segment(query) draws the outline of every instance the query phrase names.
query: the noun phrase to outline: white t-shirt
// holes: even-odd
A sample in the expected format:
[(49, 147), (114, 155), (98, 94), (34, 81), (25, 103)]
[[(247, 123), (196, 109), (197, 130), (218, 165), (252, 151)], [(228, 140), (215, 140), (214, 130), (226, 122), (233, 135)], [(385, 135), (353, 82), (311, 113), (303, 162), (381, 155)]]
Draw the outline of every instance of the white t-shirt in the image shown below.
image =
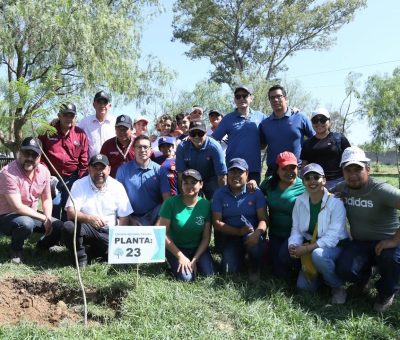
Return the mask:
[[(121, 183), (109, 176), (106, 181), (106, 185), (100, 192), (94, 185), (89, 175), (74, 182), (71, 190), (71, 194), (75, 202), (76, 210), (86, 214), (102, 217), (107, 223), (108, 227), (117, 225), (117, 217), (125, 217), (130, 215), (133, 211), (124, 187)], [(73, 206), (71, 198), (68, 198), (65, 208)]]

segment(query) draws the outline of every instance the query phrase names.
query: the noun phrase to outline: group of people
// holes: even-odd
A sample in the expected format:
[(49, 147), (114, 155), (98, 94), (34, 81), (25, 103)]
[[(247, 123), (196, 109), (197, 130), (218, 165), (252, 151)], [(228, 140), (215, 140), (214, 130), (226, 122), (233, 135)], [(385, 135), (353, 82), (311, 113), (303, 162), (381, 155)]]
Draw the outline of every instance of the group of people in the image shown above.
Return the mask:
[[(376, 283), (378, 294), (374, 309), (384, 312), (392, 303), (400, 281), (400, 236), (399, 227), (400, 191), (369, 176), (370, 171), (369, 160), (361, 149), (351, 145), (342, 134), (330, 131), (330, 113), (325, 109), (318, 109), (309, 117), (298, 110), (289, 108), (286, 90), (279, 85), (269, 88), (268, 96), (273, 112), (268, 116), (251, 108), (252, 90), (249, 86), (241, 85), (234, 89), (235, 110), (225, 115), (218, 109), (211, 109), (208, 113), (210, 128), (203, 121), (203, 109), (197, 105), (175, 117), (165, 113), (157, 122), (158, 136), (147, 136), (148, 119), (140, 116), (133, 121), (127, 114), (114, 117), (110, 114), (111, 98), (105, 91), (97, 92), (92, 103), (96, 113), (76, 123), (76, 106), (71, 103), (62, 106), (54, 123), (55, 133), (23, 139), (17, 159), (0, 171), (0, 233), (11, 236), (11, 261), (19, 264), (22, 260), (24, 242), (34, 230), (44, 233), (36, 246), (46, 250), (61, 241), (72, 251), (75, 241), (79, 267), (86, 267), (90, 256), (107, 258), (108, 227), (118, 225), (166, 225), (166, 258), (176, 279), (193, 281), (198, 274), (213, 276), (217, 271), (209, 246), (213, 234), (216, 252), (221, 254), (220, 273), (238, 273), (247, 268), (250, 280), (259, 280), (261, 267), (266, 257), (270, 260), (273, 275), (287, 280), (295, 273), (298, 289), (315, 290), (323, 283), (332, 289), (332, 303), (343, 304), (346, 300), (346, 282), (352, 282), (366, 288), (374, 272), (379, 272), (380, 278)], [(267, 146), (266, 173), (262, 182), (261, 150)], [(50, 187), (51, 177), (58, 181), (53, 192)], [(73, 240), (75, 216), (77, 220), (77, 238)], [(37, 211), (40, 199), (42, 212)]]

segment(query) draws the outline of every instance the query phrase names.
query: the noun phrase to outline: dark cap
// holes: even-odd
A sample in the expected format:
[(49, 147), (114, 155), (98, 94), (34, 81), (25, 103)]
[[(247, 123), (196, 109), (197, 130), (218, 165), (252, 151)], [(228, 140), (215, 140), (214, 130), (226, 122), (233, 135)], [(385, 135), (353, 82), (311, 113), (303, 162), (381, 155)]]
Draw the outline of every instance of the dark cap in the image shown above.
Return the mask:
[(250, 94), (251, 95), (253, 91), (253, 90), (250, 86), (242, 84), (241, 84), (237, 86), (234, 91), (234, 94), (240, 90), (244, 90)]
[(202, 181), (202, 177), (200, 173), (197, 170), (193, 169), (186, 169), (182, 174), (183, 177), (192, 177), (198, 181)]
[(189, 130), (189, 131), (198, 130), (202, 131), (206, 133), (207, 131), (206, 127), (204, 123), (200, 121), (193, 121), (190, 123)]
[(110, 95), (104, 91), (100, 91), (95, 94), (94, 101), (95, 101), (99, 99), (104, 99), (108, 101), (106, 102), (108, 102), (112, 101), (110, 99)]
[(115, 127), (119, 126), (123, 126), (129, 128), (127, 129), (132, 129), (133, 124), (132, 123), (132, 119), (127, 115), (121, 115), (117, 117)]
[(219, 111), (221, 110), (215, 109), (211, 109), (208, 114), (209, 116), (214, 115), (215, 115), (215, 114), (223, 117), (223, 114)]
[(69, 113), (74, 113), (72, 114), (76, 115), (76, 106), (72, 103), (69, 103), (62, 105), (59, 112), (60, 114)]
[(248, 170), (248, 165), (246, 161), (244, 159), (240, 158), (234, 158), (230, 160), (228, 164), (228, 171), (234, 168), (237, 168), (241, 170), (246, 171)]
[(158, 142), (158, 146), (160, 146), (164, 144), (176, 145), (175, 144), (176, 139), (174, 137), (168, 136), (163, 136), (159, 138)]
[(35, 152), (39, 155), (42, 153), (40, 147), (41, 149), (42, 145), (39, 139), (32, 137), (26, 137), (22, 142), (20, 149), (21, 150), (31, 150)]
[(106, 156), (102, 154), (99, 154), (95, 155), (90, 158), (89, 165), (92, 166), (98, 163), (100, 163), (104, 165), (104, 166), (108, 166), (109, 165), (109, 161), (107, 157), (108, 156)]

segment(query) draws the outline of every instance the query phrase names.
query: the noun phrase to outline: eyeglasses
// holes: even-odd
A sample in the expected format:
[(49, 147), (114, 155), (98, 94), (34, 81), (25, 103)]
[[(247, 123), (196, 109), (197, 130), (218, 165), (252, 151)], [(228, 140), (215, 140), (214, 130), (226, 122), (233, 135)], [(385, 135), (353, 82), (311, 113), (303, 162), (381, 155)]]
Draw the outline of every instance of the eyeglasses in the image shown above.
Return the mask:
[(251, 95), (248, 93), (246, 94), (235, 94), (235, 99), (238, 100), (242, 99), (246, 99)]
[(279, 100), (285, 96), (281, 94), (273, 96), (269, 96), (269, 100), (272, 101), (276, 99)]
[(307, 174), (303, 176), (304, 180), (308, 181), (315, 180), (313, 181), (318, 181), (324, 176), (322, 176), (318, 174)]
[(329, 119), (330, 118), (323, 117), (317, 118), (319, 117), (315, 117), (311, 119), (311, 120), (313, 124), (317, 124), (319, 121), (321, 124), (325, 124)]
[(140, 150), (146, 150), (150, 149), (150, 146), (144, 145), (135, 145), (135, 147), (133, 148)]
[(200, 130), (193, 130), (189, 132), (190, 137), (195, 137), (197, 136), (201, 138), (202, 137), (205, 135), (205, 132)]

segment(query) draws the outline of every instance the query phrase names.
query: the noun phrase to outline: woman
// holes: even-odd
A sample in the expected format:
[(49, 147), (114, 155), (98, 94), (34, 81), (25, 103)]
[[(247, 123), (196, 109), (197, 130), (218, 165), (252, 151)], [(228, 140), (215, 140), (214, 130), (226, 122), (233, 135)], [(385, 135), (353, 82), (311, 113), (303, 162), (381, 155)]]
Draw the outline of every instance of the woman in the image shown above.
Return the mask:
[[(296, 259), (300, 259), (302, 255), (311, 254), (312, 263), (326, 284), (331, 288), (332, 296), (332, 303), (339, 304), (345, 303), (346, 297), (346, 292), (343, 286), (344, 282), (335, 274), (335, 261), (341, 253), (340, 243), (347, 239), (348, 235), (345, 224), (346, 222), (346, 215), (343, 202), (329, 193), (325, 187), (326, 180), (322, 167), (315, 163), (311, 163), (304, 167), (303, 176), (303, 181), (307, 191), (297, 198), (293, 211), (293, 225), (289, 241), (288, 249), (291, 256)], [(297, 288), (305, 290), (315, 290), (320, 283), (320, 276), (313, 278), (307, 277), (305, 272), (301, 269), (297, 282)], [(316, 241), (310, 243), (314, 233), (316, 236)]]
[(177, 196), (169, 197), (162, 205), (160, 212), (160, 217), (156, 225), (166, 225), (166, 258), (171, 267), (173, 275), (178, 279), (184, 281), (194, 281), (198, 270), (200, 274), (207, 276), (214, 274), (214, 269), (209, 247), (211, 231), (210, 216), (210, 203), (205, 199), (198, 196), (203, 184), (200, 173), (196, 170), (192, 169), (188, 169), (183, 172), (182, 177), (182, 189), (183, 193)]
[(296, 198), (304, 193), (305, 189), (301, 179), (297, 176), (298, 172), (297, 159), (293, 153), (287, 151), (279, 154), (276, 159), (276, 169), (271, 177), (264, 180), (260, 187), (267, 200), (269, 215), (269, 256), (272, 266), (272, 274), (277, 277), (288, 279), (293, 268), (299, 271), (299, 266), (298, 261), (293, 260), (288, 253), (288, 240), (292, 226), (292, 213)]
[(157, 157), (162, 156), (162, 152), (159, 150), (158, 143), (160, 137), (169, 136), (173, 136), (173, 134), (176, 128), (176, 122), (174, 118), (170, 115), (168, 114), (164, 114), (157, 120), (156, 124), (156, 128), (158, 132), (159, 130), (159, 137), (153, 136), (151, 145), (154, 156), (155, 157)]
[(266, 219), (266, 202), (262, 193), (258, 188), (253, 191), (248, 191), (246, 185), (249, 171), (248, 166), (245, 160), (240, 158), (232, 158), (228, 164), (227, 185), (217, 189), (213, 197), (212, 206), (213, 225), (215, 229), (221, 233), (222, 242), (222, 268), (225, 273), (234, 273), (241, 270), (246, 252), (249, 256), (249, 270), (250, 280), (255, 281), (259, 278), (260, 263), (265, 244), (265, 233), (267, 228)]
[(329, 112), (323, 107), (312, 113), (311, 121), (316, 134), (312, 137), (304, 142), (300, 157), (302, 161), (302, 168), (309, 163), (317, 163), (323, 168), (326, 175), (326, 187), (329, 191), (339, 182), (343, 180), (342, 170), (340, 166), (341, 157), (343, 152), (350, 144), (346, 137), (340, 133), (334, 133), (330, 131), (331, 124)]

